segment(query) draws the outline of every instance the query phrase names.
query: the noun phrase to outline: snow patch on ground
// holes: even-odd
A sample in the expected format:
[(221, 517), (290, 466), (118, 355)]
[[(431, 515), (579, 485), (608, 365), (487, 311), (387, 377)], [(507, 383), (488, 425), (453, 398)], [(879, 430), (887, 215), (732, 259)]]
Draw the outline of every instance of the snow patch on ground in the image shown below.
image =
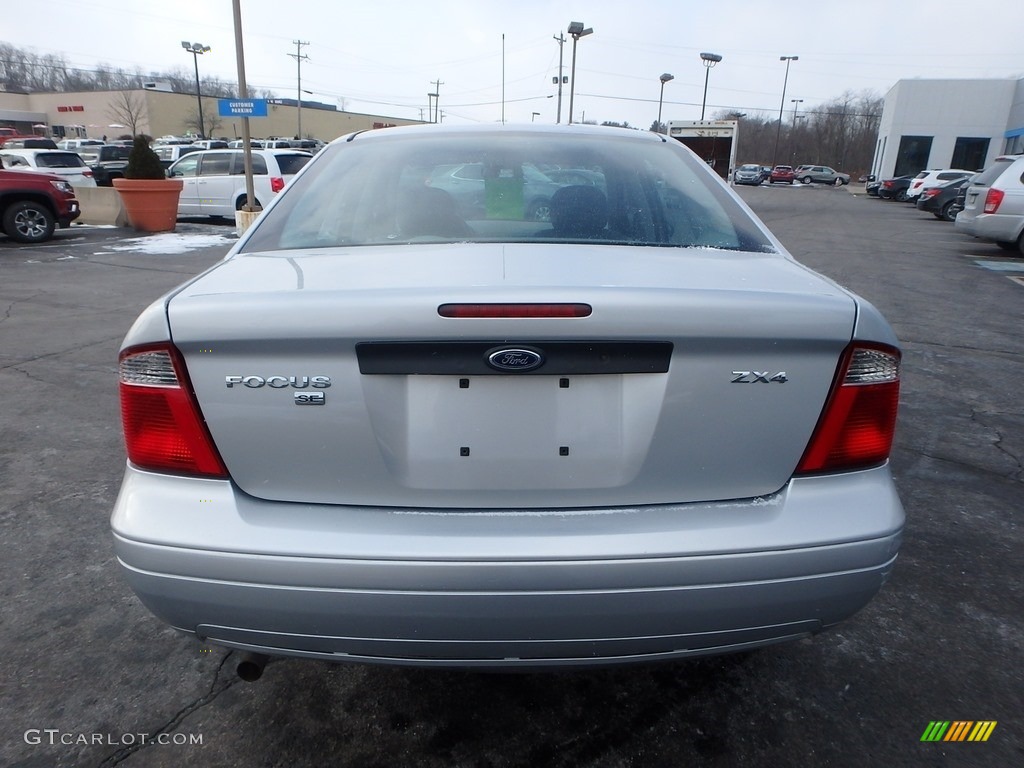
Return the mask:
[(129, 251), (154, 255), (166, 255), (179, 254), (198, 249), (219, 246), (230, 246), (236, 242), (236, 238), (218, 234), (199, 234), (165, 233), (128, 239), (117, 245), (104, 246), (109, 251)]

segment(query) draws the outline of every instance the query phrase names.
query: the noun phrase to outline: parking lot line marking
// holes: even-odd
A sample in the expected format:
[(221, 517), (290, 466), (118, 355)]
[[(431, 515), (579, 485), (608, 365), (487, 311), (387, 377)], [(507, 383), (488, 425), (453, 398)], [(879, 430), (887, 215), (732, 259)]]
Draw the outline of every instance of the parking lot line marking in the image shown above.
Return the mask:
[(1024, 272), (1024, 261), (1008, 262), (1002, 262), (974, 259), (977, 265), (990, 270), (1000, 272)]

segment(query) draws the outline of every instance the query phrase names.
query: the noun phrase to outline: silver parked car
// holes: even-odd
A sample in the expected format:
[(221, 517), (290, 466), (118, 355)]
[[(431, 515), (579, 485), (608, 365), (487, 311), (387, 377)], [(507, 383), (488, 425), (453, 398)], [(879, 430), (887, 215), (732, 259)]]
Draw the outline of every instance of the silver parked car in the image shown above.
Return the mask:
[(842, 173), (835, 170), (830, 167), (824, 166), (798, 166), (795, 175), (796, 179), (801, 183), (807, 185), (813, 183), (828, 184), (836, 186), (841, 186), (848, 185), (850, 180), (849, 174)]
[[(268, 655), (360, 662), (487, 668), (565, 667), (670, 659), (749, 649), (816, 634), (861, 610), (886, 581), (897, 557), (905, 517), (887, 464), (898, 407), (900, 356), (896, 337), (873, 306), (796, 262), (693, 152), (664, 135), (587, 126), (428, 126), (362, 132), (337, 139), (310, 161), (222, 262), (153, 303), (129, 330), (120, 353), (120, 388), (128, 464), (111, 522), (122, 572), (145, 605), (166, 623), (203, 641), (245, 651), (238, 673), (255, 679)], [(535, 168), (584, 168), (599, 174), (604, 184), (564, 184), (551, 195), (549, 221), (531, 216), (528, 189)], [(438, 179), (454, 166), (480, 167), (482, 193), (466, 217)]]
[(996, 243), (1006, 250), (1017, 250), (1024, 256), (1024, 155), (998, 156), (989, 167), (972, 179), (965, 196), (964, 207), (955, 218), (955, 229), (978, 238)]
[(734, 173), (734, 184), (741, 184), (760, 185), (764, 178), (763, 170), (760, 165), (748, 164), (743, 164)]

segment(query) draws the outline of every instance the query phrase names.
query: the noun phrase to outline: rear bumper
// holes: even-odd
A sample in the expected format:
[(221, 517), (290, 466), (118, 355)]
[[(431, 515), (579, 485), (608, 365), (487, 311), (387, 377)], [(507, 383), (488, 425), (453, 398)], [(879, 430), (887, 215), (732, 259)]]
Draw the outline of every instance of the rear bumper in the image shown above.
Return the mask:
[(218, 644), (266, 653), (347, 661), (496, 668), (592, 665), (700, 655), (755, 647), (811, 634), (851, 616), (871, 599), (890, 574), (900, 542), (904, 515), (886, 467), (849, 475), (795, 480), (774, 497), (734, 503), (584, 510), (483, 512), (381, 509), (266, 503), (245, 496), (227, 482), (165, 477), (129, 468), (112, 519), (117, 555), (127, 580), (149, 609), (168, 624)]
[(981, 239), (996, 242), (1016, 242), (1024, 228), (1024, 216), (1016, 215), (989, 214), (969, 212), (965, 217), (965, 212), (961, 211), (954, 223), (956, 230)]

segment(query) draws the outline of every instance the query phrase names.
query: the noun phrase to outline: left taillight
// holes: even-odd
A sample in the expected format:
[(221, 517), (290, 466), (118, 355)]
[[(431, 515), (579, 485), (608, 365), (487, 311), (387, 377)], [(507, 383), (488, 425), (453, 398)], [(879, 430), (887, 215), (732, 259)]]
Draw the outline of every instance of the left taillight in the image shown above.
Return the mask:
[(180, 354), (172, 344), (129, 348), (121, 352), (119, 360), (119, 383), (123, 431), (129, 460), (138, 467), (153, 471), (226, 478), (228, 474), (212, 440), (187, 377), (187, 372)]
[(285, 180), (281, 177), (271, 177), (270, 181), (272, 190), (275, 194), (279, 192), (285, 187)]
[(797, 469), (797, 473), (803, 474), (854, 470), (880, 464), (888, 458), (892, 445), (898, 408), (900, 372), (900, 352), (889, 346), (865, 345), (854, 343), (844, 353), (835, 382), (819, 421)]
[(1005, 193), (999, 189), (992, 188), (988, 190), (984, 203), (983, 213), (989, 214), (996, 213), (1004, 199)]

